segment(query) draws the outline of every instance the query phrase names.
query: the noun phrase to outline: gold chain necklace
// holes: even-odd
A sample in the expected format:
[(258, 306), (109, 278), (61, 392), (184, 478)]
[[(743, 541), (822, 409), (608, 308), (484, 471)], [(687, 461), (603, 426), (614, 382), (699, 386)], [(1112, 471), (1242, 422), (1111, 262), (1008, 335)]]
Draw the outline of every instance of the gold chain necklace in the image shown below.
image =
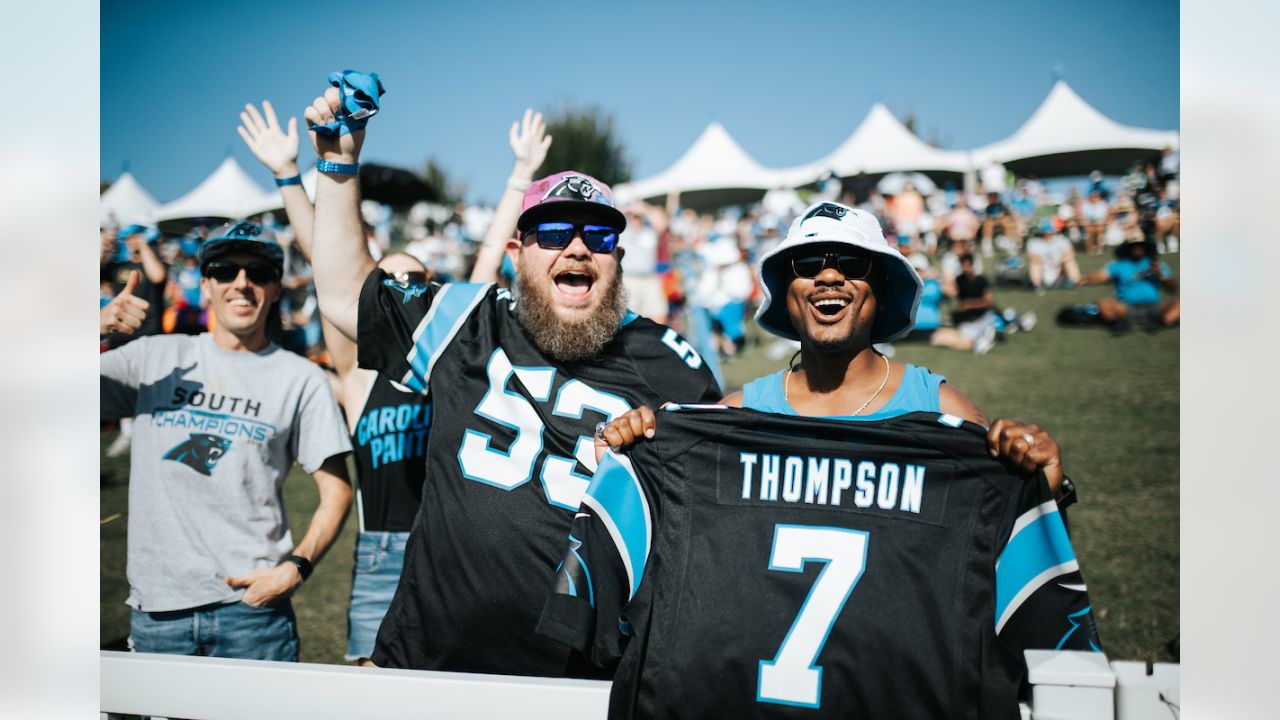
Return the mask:
[[(884, 389), (887, 385), (890, 375), (890, 364), (887, 356), (882, 355), (886, 368), (884, 379), (879, 387), (851, 416), (859, 416), (870, 404)], [(788, 368), (787, 373), (784, 379), (784, 400), (789, 404), (789, 380), (794, 371)]]

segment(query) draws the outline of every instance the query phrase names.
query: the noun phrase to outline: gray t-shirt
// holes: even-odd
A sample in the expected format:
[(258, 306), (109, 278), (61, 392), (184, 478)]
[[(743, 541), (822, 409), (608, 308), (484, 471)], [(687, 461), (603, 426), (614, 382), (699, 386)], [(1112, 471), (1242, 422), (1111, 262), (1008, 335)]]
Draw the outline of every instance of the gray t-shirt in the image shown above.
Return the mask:
[(104, 420), (134, 415), (131, 457), (127, 570), (131, 591), (126, 604), (143, 611), (169, 611), (238, 600), (244, 591), (230, 588), (224, 578), (278, 565), (293, 548), (282, 497), (283, 482), (295, 459), (308, 473), (317, 470), (327, 458), (351, 451), (347, 430), (324, 372), (306, 359), (273, 345), (258, 352), (232, 352), (216, 346), (208, 333), (199, 336), (177, 335), (149, 336), (101, 355), (101, 414)]

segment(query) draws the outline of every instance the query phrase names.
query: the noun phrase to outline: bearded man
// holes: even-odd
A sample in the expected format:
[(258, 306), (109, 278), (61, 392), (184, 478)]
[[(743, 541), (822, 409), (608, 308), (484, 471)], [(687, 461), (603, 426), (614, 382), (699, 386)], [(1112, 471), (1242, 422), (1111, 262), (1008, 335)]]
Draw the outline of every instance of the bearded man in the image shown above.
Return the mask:
[[(671, 329), (626, 311), (621, 279), (619, 236), (626, 225), (607, 185), (585, 174), (569, 170), (531, 183), (533, 168), (517, 161), (503, 204), (519, 202), (518, 233), (504, 248), (519, 273), (515, 295), (490, 283), (404, 284), (376, 268), (362, 240), (356, 165), (366, 130), (351, 126), (339, 135), (312, 134), (318, 157), (313, 264), (321, 311), (338, 329), (358, 342), (359, 364), (433, 398), (434, 415), (422, 501), (407, 544), (404, 572), (370, 658), (377, 666), (542, 676), (602, 676), (565, 645), (534, 634), (545, 595), (552, 585), (566, 535), (594, 468), (593, 428), (638, 406), (678, 398), (718, 399), (718, 386), (697, 352)], [(332, 88), (304, 113), (312, 127), (342, 122), (341, 95)]]

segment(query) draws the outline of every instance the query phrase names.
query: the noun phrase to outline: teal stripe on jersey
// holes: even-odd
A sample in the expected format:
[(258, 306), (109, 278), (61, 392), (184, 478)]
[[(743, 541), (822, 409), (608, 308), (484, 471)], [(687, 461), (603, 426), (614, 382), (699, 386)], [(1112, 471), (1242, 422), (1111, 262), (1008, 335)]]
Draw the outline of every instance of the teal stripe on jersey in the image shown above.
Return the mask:
[(432, 306), (415, 334), (414, 345), (407, 358), (410, 369), (403, 384), (421, 392), (425, 391), (435, 362), (456, 334), (461, 325), (488, 290), (492, 283), (451, 283), (443, 286), (433, 299)]
[(1062, 517), (1051, 501), (1023, 514), (1014, 527), (1022, 526), (1011, 538), (996, 563), (996, 614), (998, 632), (1017, 609), (1033, 592), (1053, 578), (1078, 569), (1076, 558)]
[(596, 511), (610, 533), (627, 570), (630, 583), (630, 595), (634, 597), (643, 575), (651, 540), (650, 514), (647, 502), (628, 459), (611, 453), (605, 453), (584, 498), (584, 503)]

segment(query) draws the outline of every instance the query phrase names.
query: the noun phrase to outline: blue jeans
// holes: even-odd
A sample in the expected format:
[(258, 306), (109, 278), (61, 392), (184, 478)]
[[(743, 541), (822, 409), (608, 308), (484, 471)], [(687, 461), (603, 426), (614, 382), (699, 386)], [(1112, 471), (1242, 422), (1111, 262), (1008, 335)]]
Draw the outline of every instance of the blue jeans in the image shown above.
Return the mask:
[(352, 661), (371, 656), (379, 627), (389, 607), (398, 585), (404, 563), (405, 548), (409, 536), (409, 532), (363, 532), (358, 534), (353, 573), (352, 592), (348, 616), (348, 646), (345, 660)]
[(129, 645), (133, 651), (138, 652), (297, 662), (299, 658), (299, 645), (296, 617), (288, 599), (274, 606), (258, 608), (239, 602), (216, 604), (185, 610), (158, 612), (132, 611)]

